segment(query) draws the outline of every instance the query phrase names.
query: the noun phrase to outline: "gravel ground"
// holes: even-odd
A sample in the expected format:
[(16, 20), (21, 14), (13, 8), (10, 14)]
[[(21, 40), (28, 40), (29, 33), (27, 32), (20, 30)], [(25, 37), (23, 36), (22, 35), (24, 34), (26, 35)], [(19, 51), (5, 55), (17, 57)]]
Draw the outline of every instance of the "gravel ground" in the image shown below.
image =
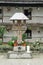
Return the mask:
[(43, 54), (41, 53), (42, 54), (38, 54), (34, 55), (32, 59), (8, 59), (6, 58), (6, 54), (0, 54), (0, 65), (43, 65)]

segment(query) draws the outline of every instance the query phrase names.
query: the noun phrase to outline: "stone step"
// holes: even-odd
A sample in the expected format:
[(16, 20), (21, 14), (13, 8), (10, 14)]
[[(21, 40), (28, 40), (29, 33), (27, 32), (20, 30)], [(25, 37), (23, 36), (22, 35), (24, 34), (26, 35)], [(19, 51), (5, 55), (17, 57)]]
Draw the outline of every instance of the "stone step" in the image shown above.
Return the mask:
[(28, 53), (27, 52), (23, 53), (22, 54), (20, 53), (8, 53), (7, 58), (12, 59), (14, 59), (19, 58), (17, 59), (22, 58), (32, 58), (32, 53)]

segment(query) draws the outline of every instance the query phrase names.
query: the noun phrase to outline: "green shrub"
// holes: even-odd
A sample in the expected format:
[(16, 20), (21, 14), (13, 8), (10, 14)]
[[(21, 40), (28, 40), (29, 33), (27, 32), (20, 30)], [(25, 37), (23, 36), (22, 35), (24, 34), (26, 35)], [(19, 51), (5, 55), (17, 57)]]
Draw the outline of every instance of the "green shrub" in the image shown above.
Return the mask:
[(6, 30), (5, 26), (0, 26), (0, 36), (3, 35)]
[(26, 42), (26, 45), (33, 45), (33, 42)]
[(14, 42), (10, 41), (7, 43), (11, 46), (13, 46)]
[(0, 40), (0, 46), (2, 44), (2, 40)]
[(28, 36), (24, 33), (22, 36), (22, 40), (24, 41), (27, 37)]

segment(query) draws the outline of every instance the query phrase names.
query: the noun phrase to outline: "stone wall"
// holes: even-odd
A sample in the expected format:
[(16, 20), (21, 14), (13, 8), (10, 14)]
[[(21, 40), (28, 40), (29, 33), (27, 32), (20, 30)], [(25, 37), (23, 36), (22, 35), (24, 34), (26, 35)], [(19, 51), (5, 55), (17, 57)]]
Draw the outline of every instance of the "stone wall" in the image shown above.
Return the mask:
[[(40, 6), (38, 10), (38, 7), (32, 7), (32, 20), (28, 20), (27, 22), (28, 24), (33, 23), (31, 24), (32, 28), (32, 39), (30, 39), (28, 40), (33, 42), (38, 39), (39, 40), (43, 42), (43, 29), (40, 29), (40, 33), (38, 33), (38, 28), (40, 28), (42, 26), (43, 27), (43, 8), (41, 7)], [(3, 7), (3, 22), (6, 23), (12, 24), (13, 22), (9, 20), (12, 15), (16, 12), (24, 12), (24, 10), (21, 6), (21, 9), (20, 7), (16, 8), (14, 7), (10, 7), (10, 11), (7, 10), (7, 7)], [(10, 40), (12, 38), (10, 37), (14, 35), (15, 37), (15, 33), (13, 32), (9, 32), (4, 34), (6, 36), (8, 36), (8, 38), (4, 38), (4, 42), (6, 42)], [(40, 26), (36, 24), (34, 26), (34, 23), (41, 23), (42, 25)], [(20, 35), (19, 34), (18, 30), (14, 32), (16, 32), (16, 35)], [(20, 32), (22, 33), (24, 31), (26, 31), (24, 30), (22, 31)], [(29, 9), (29, 7), (26, 8)], [(26, 25), (25, 27), (27, 28)], [(1, 21), (0, 20), (0, 22), (1, 22)], [(32, 27), (32, 25), (33, 25), (33, 26)]]

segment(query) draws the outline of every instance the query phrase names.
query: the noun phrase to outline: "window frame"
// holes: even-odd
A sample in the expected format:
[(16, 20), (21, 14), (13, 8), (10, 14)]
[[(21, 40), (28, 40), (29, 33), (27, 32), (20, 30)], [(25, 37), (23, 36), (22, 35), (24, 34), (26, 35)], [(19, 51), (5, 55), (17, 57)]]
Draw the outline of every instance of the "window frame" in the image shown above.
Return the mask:
[(3, 19), (3, 10), (4, 9), (0, 8), (0, 19)]
[[(32, 20), (32, 9), (24, 9), (24, 14), (30, 19), (28, 20)], [(27, 10), (27, 15), (26, 13)]]

